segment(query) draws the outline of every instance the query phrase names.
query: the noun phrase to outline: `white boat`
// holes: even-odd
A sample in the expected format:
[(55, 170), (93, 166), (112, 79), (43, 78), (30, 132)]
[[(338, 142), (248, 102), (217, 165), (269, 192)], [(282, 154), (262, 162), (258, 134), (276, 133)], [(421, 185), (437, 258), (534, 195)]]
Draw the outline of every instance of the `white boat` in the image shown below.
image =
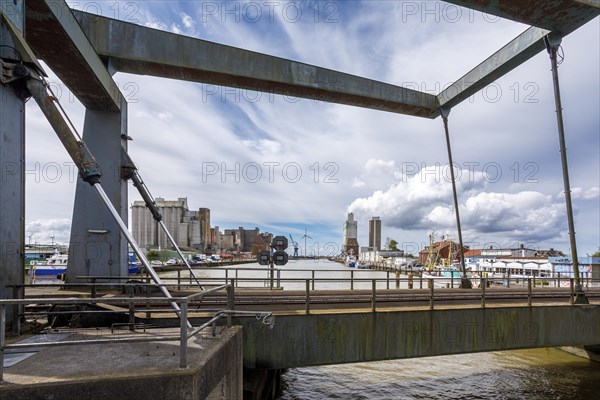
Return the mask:
[(40, 276), (57, 276), (65, 273), (67, 269), (68, 259), (68, 255), (60, 253), (56, 248), (55, 253), (47, 259), (42, 261), (31, 261), (30, 264), (29, 274), (33, 277)]
[(356, 267), (356, 262), (357, 264), (356, 257), (354, 256), (350, 255), (346, 257), (345, 265), (349, 267), (354, 268)]

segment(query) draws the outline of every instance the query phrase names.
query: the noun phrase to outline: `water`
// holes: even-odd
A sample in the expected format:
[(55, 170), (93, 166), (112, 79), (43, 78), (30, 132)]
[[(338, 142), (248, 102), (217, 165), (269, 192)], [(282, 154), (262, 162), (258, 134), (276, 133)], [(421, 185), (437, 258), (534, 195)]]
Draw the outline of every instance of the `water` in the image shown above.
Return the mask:
[(550, 399), (573, 400), (587, 400), (600, 399), (600, 365), (557, 349), (534, 349), (528, 350), (471, 354), (332, 366), (291, 369), (283, 374), (283, 393), (279, 400), (370, 399), (526, 399), (543, 400)]
[[(527, 350), (471, 354), (343, 365), (290, 369), (283, 374), (283, 392), (279, 400), (370, 399), (386, 400), (397, 399), (520, 399), (600, 400), (600, 365), (557, 349), (533, 349)], [(366, 280), (354, 282), (355, 288), (371, 289), (370, 279), (386, 279), (387, 273), (379, 271), (354, 270), (337, 263), (320, 260), (302, 260), (291, 262), (281, 269), (281, 285), (286, 289), (305, 289), (305, 280), (312, 277), (311, 269), (317, 269), (316, 277), (332, 279), (325, 283), (317, 283), (316, 289), (349, 289), (351, 271), (355, 271), (353, 277)], [(240, 282), (240, 286), (269, 286), (269, 274), (266, 267), (252, 264), (241, 266), (237, 273), (239, 278), (255, 278), (253, 282)], [(200, 270), (197, 275), (203, 278), (225, 279), (225, 270)], [(228, 278), (235, 277), (237, 267), (231, 267), (227, 273)], [(380, 282), (377, 287), (384, 288), (387, 282)], [(285, 281), (291, 277), (299, 281)], [(390, 274), (392, 288), (394, 275)]]

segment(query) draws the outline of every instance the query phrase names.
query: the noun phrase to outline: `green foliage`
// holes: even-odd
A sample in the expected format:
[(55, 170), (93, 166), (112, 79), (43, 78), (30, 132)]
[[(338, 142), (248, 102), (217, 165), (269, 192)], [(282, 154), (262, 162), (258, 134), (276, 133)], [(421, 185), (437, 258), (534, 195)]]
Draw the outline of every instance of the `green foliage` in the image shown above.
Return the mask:
[(392, 239), (391, 239), (389, 243), (389, 250), (396, 251), (398, 251), (399, 250), (397, 246), (398, 246), (398, 242), (396, 240)]
[(159, 256), (159, 255), (158, 251), (152, 250), (151, 250), (147, 252), (146, 256), (148, 260), (157, 260)]

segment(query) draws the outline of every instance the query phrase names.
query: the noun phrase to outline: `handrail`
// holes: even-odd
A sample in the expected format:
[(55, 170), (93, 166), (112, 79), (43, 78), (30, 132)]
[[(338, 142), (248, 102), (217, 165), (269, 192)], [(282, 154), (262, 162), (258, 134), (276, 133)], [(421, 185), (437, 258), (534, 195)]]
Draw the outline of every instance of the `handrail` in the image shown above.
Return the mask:
[[(188, 303), (192, 300), (202, 298), (207, 294), (226, 289), (229, 297), (233, 295), (233, 290), (229, 290), (229, 285), (225, 284), (208, 290), (185, 297), (173, 297), (169, 298), (159, 297), (146, 297), (142, 298), (128, 297), (90, 298), (61, 298), (5, 299), (0, 300), (0, 384), (3, 379), (4, 355), (5, 349), (16, 348), (22, 348), (96, 344), (107, 343), (142, 342), (167, 341), (180, 341), (180, 368), (187, 368), (187, 341), (205, 329), (212, 324), (213, 328), (213, 336), (215, 335), (216, 323), (221, 317), (236, 314), (250, 314), (255, 315), (266, 325), (272, 324), (272, 314), (268, 312), (259, 312), (224, 310), (220, 310), (207, 322), (196, 328), (188, 328)], [(179, 335), (162, 335), (147, 337), (108, 338), (96, 339), (27, 343), (6, 345), (6, 308), (10, 305), (45, 304), (59, 305), (64, 304), (88, 304), (93, 303), (116, 304), (125, 302), (131, 305), (144, 304), (168, 304), (177, 303), (181, 310)], [(97, 312), (95, 311), (80, 310), (76, 312), (83, 314)], [(227, 326), (231, 327), (231, 319), (227, 317)], [(234, 304), (232, 298), (227, 304)], [(118, 312), (108, 310), (105, 312)]]

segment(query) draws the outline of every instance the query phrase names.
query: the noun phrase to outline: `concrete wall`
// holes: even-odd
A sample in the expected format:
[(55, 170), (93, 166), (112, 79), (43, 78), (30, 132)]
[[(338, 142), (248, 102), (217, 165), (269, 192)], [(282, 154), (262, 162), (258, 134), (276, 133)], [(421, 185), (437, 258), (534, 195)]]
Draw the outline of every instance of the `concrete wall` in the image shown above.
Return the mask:
[(202, 400), (206, 399), (239, 400), (243, 398), (242, 335), (239, 326), (221, 330), (217, 338), (193, 338), (188, 342), (188, 367), (184, 369), (178, 368), (179, 346), (174, 342), (81, 345), (47, 348), (33, 356), (5, 370), (5, 380), (0, 387), (0, 399), (21, 400), (45, 400), (49, 399), (72, 400), (130, 400), (134, 399), (155, 400)]
[(236, 318), (233, 323), (243, 325), (244, 337), (244, 367), (250, 369), (269, 368), (273, 369), (382, 360), (516, 349), (597, 344), (600, 337), (600, 306), (557, 306), (490, 308), (380, 312), (276, 316), (272, 330), (256, 322), (255, 318)]

